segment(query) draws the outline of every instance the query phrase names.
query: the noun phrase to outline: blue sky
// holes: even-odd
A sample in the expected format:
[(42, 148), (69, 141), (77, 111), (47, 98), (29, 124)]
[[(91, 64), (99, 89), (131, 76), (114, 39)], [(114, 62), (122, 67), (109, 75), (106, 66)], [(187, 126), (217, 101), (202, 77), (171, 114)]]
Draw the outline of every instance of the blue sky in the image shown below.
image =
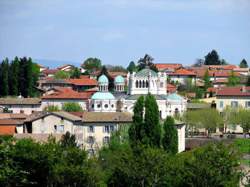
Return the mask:
[(182, 63), (186, 65), (191, 64), (198, 58), (203, 58), (211, 49), (216, 49), (221, 57), (225, 59), (230, 63), (237, 64), (244, 58), (250, 63), (250, 0), (76, 0), (72, 1), (66, 0), (0, 0), (0, 58), (19, 56), (29, 56), (35, 59), (46, 59), (55, 60), (60, 63), (62, 61), (71, 61), (79, 64), (89, 57), (97, 57), (101, 59), (104, 64), (113, 64), (126, 66), (132, 60), (136, 61), (146, 53), (154, 57), (156, 63)]

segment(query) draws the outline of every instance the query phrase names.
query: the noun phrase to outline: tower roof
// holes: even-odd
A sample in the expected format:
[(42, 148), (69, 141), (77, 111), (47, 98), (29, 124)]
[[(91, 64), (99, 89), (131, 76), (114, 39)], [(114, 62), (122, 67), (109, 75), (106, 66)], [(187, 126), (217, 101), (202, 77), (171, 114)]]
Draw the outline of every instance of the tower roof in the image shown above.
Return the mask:
[(152, 77), (157, 77), (157, 73), (154, 71), (148, 68), (144, 68), (146, 69), (143, 69), (135, 74), (136, 77), (148, 77), (149, 75), (150, 73)]
[(96, 92), (96, 93), (92, 95), (91, 99), (96, 100), (110, 100), (115, 99), (115, 98), (112, 93), (108, 92)]
[(124, 83), (124, 79), (121, 75), (117, 75), (119, 76), (116, 76), (114, 82), (117, 83)]
[(109, 82), (107, 76), (103, 74), (104, 75), (101, 75), (98, 79), (98, 83), (103, 83), (108, 84)]

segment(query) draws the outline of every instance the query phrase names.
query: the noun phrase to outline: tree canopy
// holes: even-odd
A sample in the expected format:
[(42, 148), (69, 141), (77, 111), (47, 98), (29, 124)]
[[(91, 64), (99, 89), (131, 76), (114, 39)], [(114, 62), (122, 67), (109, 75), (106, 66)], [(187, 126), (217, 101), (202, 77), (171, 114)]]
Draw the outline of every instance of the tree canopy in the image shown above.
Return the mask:
[(241, 67), (239, 68), (248, 68), (248, 64), (246, 60), (245, 59), (241, 59), (243, 60), (241, 61), (239, 66)]
[(136, 68), (137, 69), (135, 64), (134, 61), (131, 61), (128, 66), (127, 69), (127, 71), (131, 72), (129, 73), (136, 72)]
[(240, 78), (236, 76), (234, 72), (232, 70), (229, 77), (228, 76), (228, 81), (227, 85), (230, 86), (237, 86), (240, 82)]
[(70, 77), (70, 72), (66, 72), (61, 70), (57, 72), (56, 72), (54, 76), (55, 79), (69, 79)]
[(80, 104), (79, 103), (69, 102), (68, 103), (64, 103), (62, 107), (62, 110), (68, 112), (79, 112), (83, 111), (83, 110)]
[(87, 59), (86, 59), (81, 66), (86, 70), (90, 72), (93, 72), (101, 69), (102, 65), (101, 60), (97, 58), (93, 58), (91, 57)]

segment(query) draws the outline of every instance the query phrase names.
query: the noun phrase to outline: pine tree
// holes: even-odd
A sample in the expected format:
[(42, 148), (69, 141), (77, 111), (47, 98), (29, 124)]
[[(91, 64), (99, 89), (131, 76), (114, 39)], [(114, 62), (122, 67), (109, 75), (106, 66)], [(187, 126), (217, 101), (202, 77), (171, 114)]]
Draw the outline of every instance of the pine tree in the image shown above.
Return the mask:
[(240, 68), (248, 68), (248, 64), (246, 60), (244, 59), (240, 62), (240, 66), (239, 64)]
[(9, 94), (15, 96), (19, 95), (18, 94), (18, 84), (19, 68), (19, 60), (16, 56), (15, 58), (10, 65), (9, 78)]
[(0, 80), (1, 78), (0, 87), (0, 92), (1, 96), (7, 96), (9, 93), (9, 84), (8, 80), (9, 76), (8, 77), (9, 69), (9, 65), (8, 58), (6, 58), (6, 59), (2, 61), (1, 66), (1, 70), (0, 75), (1, 73), (0, 77), (1, 75)]
[(149, 145), (153, 147), (160, 147), (161, 141), (161, 129), (159, 121), (159, 112), (157, 103), (153, 95), (149, 94), (146, 96), (145, 103), (145, 116), (144, 120), (145, 122), (144, 126), (143, 126), (145, 130), (146, 138), (144, 142)]
[(129, 64), (128, 68), (127, 66), (127, 71), (129, 71), (131, 73), (136, 71), (136, 66), (134, 62), (132, 60)]
[(205, 56), (205, 60), (204, 64), (207, 65), (221, 65), (221, 60), (220, 62), (219, 56), (216, 50), (213, 50)]
[(178, 137), (177, 130), (174, 126), (175, 122), (174, 123), (174, 118), (168, 116), (165, 121), (164, 124), (164, 135), (162, 141), (162, 145), (164, 149), (165, 150), (170, 153), (176, 154), (178, 151)]
[(129, 139), (132, 146), (137, 144), (137, 143), (141, 142), (144, 134), (142, 131), (143, 121), (144, 101), (144, 97), (142, 96), (140, 96), (136, 102), (134, 106), (134, 110), (133, 111), (134, 113), (133, 118), (133, 122), (129, 129)]

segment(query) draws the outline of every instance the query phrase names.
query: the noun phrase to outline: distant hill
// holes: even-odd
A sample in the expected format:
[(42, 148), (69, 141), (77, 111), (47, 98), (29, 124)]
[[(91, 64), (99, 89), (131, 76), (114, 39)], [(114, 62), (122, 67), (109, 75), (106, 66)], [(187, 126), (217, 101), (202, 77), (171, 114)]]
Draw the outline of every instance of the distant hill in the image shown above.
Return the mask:
[(67, 64), (76, 65), (74, 66), (80, 67), (81, 63), (80, 62), (66, 61), (62, 60), (58, 60), (42, 59), (34, 59), (33, 61), (37, 63), (46, 67), (48, 67), (52, 69), (53, 68), (54, 68)]

